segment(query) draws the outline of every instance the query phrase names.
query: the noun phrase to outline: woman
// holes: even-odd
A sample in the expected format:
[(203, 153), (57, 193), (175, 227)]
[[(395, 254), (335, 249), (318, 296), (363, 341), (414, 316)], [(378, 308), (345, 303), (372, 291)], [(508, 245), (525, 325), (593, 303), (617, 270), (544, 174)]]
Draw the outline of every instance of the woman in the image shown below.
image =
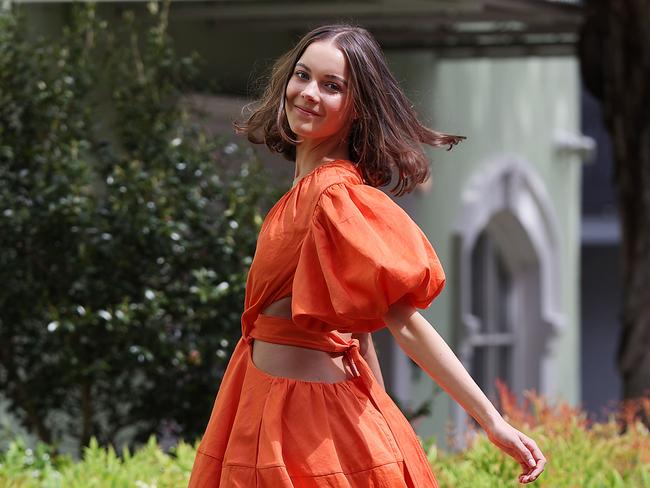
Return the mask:
[(386, 392), (370, 333), (387, 326), (401, 348), (479, 422), (491, 441), (522, 464), (522, 483), (534, 481), (543, 470), (546, 460), (534, 441), (508, 424), (481, 391), (447, 345), (416, 308), (427, 308), (445, 285), (444, 271), (430, 242), (407, 214), (377, 187), (390, 183), (393, 169), (397, 169), (399, 194), (410, 191), (429, 177), (428, 164), (420, 143), (450, 148), (464, 137), (442, 134), (423, 127), (387, 67), (378, 44), (365, 29), (344, 25), (319, 27), (305, 35), (293, 49), (276, 61), (269, 84), (257, 107), (237, 129), (255, 143), (263, 143), (295, 163), (295, 178), (292, 186), (269, 211), (262, 226), (247, 283), (241, 335), (223, 378), (206, 432), (198, 448), (189, 487), (438, 487), (437, 483), (413, 429)]

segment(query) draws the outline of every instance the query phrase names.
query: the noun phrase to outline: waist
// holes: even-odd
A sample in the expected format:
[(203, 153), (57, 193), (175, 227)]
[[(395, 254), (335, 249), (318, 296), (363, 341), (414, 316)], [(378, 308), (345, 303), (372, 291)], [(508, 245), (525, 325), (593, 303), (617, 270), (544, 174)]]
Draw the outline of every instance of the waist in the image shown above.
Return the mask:
[(353, 367), (346, 358), (346, 352), (329, 352), (305, 347), (268, 342), (258, 339), (251, 340), (253, 362), (255, 366), (271, 375), (308, 381), (332, 383), (344, 381), (358, 376)]
[(313, 349), (328, 352), (343, 352), (348, 349), (353, 334), (348, 332), (344, 333), (335, 330), (327, 331), (321, 331), (298, 327), (289, 319), (268, 315), (260, 314), (255, 321), (254, 326), (243, 334), (248, 342), (254, 339), (270, 343), (296, 346), (306, 349)]

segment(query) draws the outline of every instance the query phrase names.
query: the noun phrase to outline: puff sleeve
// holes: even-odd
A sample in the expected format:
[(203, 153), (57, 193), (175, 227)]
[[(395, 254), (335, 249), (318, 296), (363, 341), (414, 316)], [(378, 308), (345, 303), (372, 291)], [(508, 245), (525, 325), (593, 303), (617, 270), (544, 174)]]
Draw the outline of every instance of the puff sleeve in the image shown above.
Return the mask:
[(300, 327), (325, 331), (332, 330), (355, 333), (370, 332), (385, 327), (383, 317), (391, 305), (405, 296), (414, 308), (426, 308), (441, 291), (445, 283), (445, 274), (434, 249), (420, 228), (401, 207), (379, 189), (363, 184), (336, 183), (326, 188), (319, 197), (306, 235), (301, 248), (292, 286), (292, 320)]

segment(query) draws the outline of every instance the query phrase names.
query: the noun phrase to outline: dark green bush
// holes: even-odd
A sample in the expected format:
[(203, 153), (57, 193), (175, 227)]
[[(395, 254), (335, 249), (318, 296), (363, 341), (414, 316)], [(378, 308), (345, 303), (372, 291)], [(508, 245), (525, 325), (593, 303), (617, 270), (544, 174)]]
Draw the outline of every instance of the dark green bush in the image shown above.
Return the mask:
[(0, 387), (14, 415), (41, 440), (58, 448), (62, 441), (73, 439), (82, 447), (94, 437), (102, 444), (142, 443), (152, 434), (197, 438), (205, 427), (221, 376), (239, 334), (245, 283), (264, 209), (280, 195), (269, 190), (266, 177), (253, 153), (204, 135), (178, 101), (193, 87), (199, 57), (178, 57), (166, 32), (169, 2), (140, 20), (130, 11), (115, 27), (98, 17), (93, 3), (71, 6), (72, 20), (57, 39), (28, 39), (20, 11), (0, 16), (0, 282)]

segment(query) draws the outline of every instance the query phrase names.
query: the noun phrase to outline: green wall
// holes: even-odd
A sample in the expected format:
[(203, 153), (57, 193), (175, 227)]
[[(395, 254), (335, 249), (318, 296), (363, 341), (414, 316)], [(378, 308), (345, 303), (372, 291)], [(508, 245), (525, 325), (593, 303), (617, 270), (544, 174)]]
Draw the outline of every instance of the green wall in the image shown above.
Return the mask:
[[(461, 209), (461, 195), (470, 179), (487, 161), (503, 156), (514, 156), (529, 163), (543, 182), (550, 197), (559, 227), (559, 248), (563, 294), (560, 307), (567, 324), (551, 342), (550, 398), (579, 403), (579, 319), (580, 169), (578, 157), (557, 156), (552, 138), (557, 129), (579, 134), (579, 75), (576, 60), (569, 57), (487, 58), (438, 59), (429, 51), (391, 51), (388, 56), (393, 70), (418, 108), (423, 120), (432, 121), (431, 127), (442, 132), (467, 136), (467, 139), (448, 152), (443, 149), (429, 149), (433, 165), (433, 186), (431, 191), (408, 196), (397, 200), (409, 210), (431, 240), (447, 272), (447, 286), (443, 292), (423, 314), (452, 347), (457, 334), (454, 313), (455, 287), (452, 262), (453, 235)], [(435, 398), (433, 419), (417, 423), (416, 430), (422, 436), (436, 435), (440, 445), (444, 444), (448, 423), (452, 421), (452, 399), (445, 393)], [(413, 394), (415, 405), (430, 396), (433, 384), (426, 374), (416, 374)]]

